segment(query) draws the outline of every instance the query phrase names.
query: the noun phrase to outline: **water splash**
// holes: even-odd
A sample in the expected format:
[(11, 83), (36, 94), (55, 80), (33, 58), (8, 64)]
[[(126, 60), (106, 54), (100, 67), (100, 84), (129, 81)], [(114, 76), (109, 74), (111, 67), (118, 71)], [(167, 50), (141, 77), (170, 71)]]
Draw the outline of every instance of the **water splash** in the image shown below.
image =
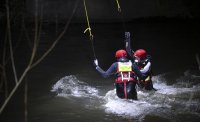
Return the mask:
[(154, 110), (157, 106), (158, 105), (154, 105), (142, 100), (136, 100), (138, 101), (133, 100), (129, 100), (121, 99), (116, 96), (116, 92), (115, 91), (117, 90), (113, 89), (115, 90), (111, 90), (108, 92), (107, 93), (104, 98), (106, 101), (105, 105), (104, 103), (105, 111), (108, 113), (112, 113), (122, 116), (137, 117), (143, 115), (145, 115), (149, 113)]
[[(164, 76), (167, 74), (160, 74), (162, 75), (153, 76), (152, 81), (153, 79), (154, 87), (159, 90), (155, 91), (138, 91), (138, 101), (132, 100), (119, 99), (116, 95), (115, 89), (108, 91), (104, 96), (100, 96), (99, 93), (100, 89), (90, 86), (85, 82), (79, 80), (73, 75), (68, 76), (64, 77), (58, 81), (52, 88), (52, 92), (56, 92), (58, 96), (65, 97), (94, 98), (91, 103), (91, 101), (83, 103), (86, 108), (93, 108), (104, 109), (106, 113), (113, 114), (120, 116), (126, 117), (139, 118), (141, 119), (147, 115), (154, 115), (163, 117), (168, 118), (174, 118), (172, 117), (179, 114), (183, 114), (187, 113), (197, 115), (200, 110), (200, 99), (199, 101), (200, 86), (199, 84), (195, 84), (192, 82), (196, 82), (197, 79), (194, 80), (194, 77), (189, 78), (188, 76), (193, 76), (188, 74), (176, 78), (173, 84), (168, 85), (168, 79)], [(191, 80), (189, 81), (190, 87), (186, 87), (186, 85), (178, 85), (182, 82), (186, 84), (189, 83), (183, 81), (187, 79)], [(98, 102), (102, 100), (104, 102)]]
[(51, 91), (53, 92), (57, 92), (57, 95), (60, 96), (67, 97), (71, 96), (78, 97), (89, 97), (98, 96), (98, 90), (95, 88), (90, 86), (86, 83), (79, 80), (73, 75), (69, 75), (71, 76), (67, 76), (61, 79), (54, 85), (53, 86)]
[[(149, 114), (163, 117), (168, 118), (172, 117), (172, 119), (175, 114), (187, 113), (191, 113), (196, 114), (200, 109), (200, 105), (199, 96), (196, 95), (200, 93), (199, 85), (194, 85), (190, 87), (186, 87), (182, 86), (177, 87), (178, 84), (181, 79), (187, 79), (183, 77), (189, 77), (187, 76), (182, 76), (176, 79), (177, 81), (173, 83), (175, 84), (169, 85), (167, 85), (168, 80), (163, 77), (163, 73), (162, 75), (154, 76), (152, 80), (153, 80), (155, 88), (159, 90), (155, 91), (138, 91), (138, 99), (140, 99), (136, 101), (132, 100), (127, 100), (119, 99), (116, 95), (115, 90), (111, 90), (106, 94), (104, 98), (106, 101), (104, 105), (106, 113), (113, 113), (123, 117), (125, 116), (137, 118), (141, 118)], [(190, 84), (193, 84), (194, 80), (190, 79), (191, 80)], [(195, 108), (197, 109), (192, 109)]]

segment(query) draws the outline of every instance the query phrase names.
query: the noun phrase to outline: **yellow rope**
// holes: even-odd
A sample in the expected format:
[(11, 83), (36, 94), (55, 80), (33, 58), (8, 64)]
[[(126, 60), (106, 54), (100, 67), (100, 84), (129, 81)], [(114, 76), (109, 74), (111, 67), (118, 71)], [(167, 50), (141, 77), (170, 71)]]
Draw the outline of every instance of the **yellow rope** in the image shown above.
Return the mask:
[(121, 13), (121, 8), (118, 0), (116, 0), (117, 5), (119, 13), (120, 11)]
[(86, 5), (85, 0), (83, 0), (84, 4), (85, 12), (88, 26), (89, 27), (85, 29), (84, 33), (87, 33), (85, 32), (89, 31), (90, 41), (91, 39), (91, 45), (94, 56), (95, 60), (96, 58), (96, 56), (93, 42), (93, 35), (91, 31), (89, 19), (87, 11), (87, 9)]
[(89, 35), (91, 40), (93, 40), (93, 36), (91, 31), (89, 19), (87, 11), (87, 9), (86, 5), (85, 0), (82, 1), (84, 1), (84, 5), (86, 17), (88, 26), (89, 27), (85, 29), (84, 33), (87, 33), (85, 32), (89, 31)]

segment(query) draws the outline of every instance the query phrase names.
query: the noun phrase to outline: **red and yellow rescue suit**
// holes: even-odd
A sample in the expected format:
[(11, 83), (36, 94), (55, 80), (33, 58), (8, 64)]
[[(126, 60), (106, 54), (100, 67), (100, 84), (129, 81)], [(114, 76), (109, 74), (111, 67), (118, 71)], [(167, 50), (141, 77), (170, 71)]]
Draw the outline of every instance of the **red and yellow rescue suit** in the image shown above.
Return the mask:
[(136, 76), (139, 77), (141, 78), (139, 79), (145, 79), (146, 77), (145, 75), (141, 73), (137, 66), (130, 61), (126, 58), (121, 58), (117, 60), (119, 61), (114, 63), (113, 63), (107, 71), (102, 70), (99, 66), (96, 67), (97, 71), (104, 77), (107, 77), (113, 74), (117, 75), (116, 76), (115, 83), (117, 96), (120, 98), (133, 99), (137, 99), (137, 94), (136, 89), (135, 87), (137, 82), (136, 81)]
[(131, 99), (137, 99), (137, 93), (135, 88), (136, 84), (136, 79), (135, 79), (136, 77), (132, 69), (132, 62), (130, 61), (128, 62), (118, 62), (117, 74), (117, 78), (115, 80), (116, 90), (118, 97), (122, 98)]

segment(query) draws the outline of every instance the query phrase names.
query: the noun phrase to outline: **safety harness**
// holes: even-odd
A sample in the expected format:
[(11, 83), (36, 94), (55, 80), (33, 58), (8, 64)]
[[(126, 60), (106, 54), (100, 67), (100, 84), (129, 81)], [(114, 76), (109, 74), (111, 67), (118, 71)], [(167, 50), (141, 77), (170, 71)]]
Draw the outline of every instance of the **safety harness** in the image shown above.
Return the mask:
[(133, 73), (132, 68), (132, 62), (130, 61), (126, 62), (118, 62), (117, 74), (118, 74), (117, 78), (115, 79), (115, 83), (123, 83), (124, 85), (124, 93), (126, 100), (127, 98), (127, 94), (126, 83), (131, 81), (135, 81), (135, 80), (132, 76)]

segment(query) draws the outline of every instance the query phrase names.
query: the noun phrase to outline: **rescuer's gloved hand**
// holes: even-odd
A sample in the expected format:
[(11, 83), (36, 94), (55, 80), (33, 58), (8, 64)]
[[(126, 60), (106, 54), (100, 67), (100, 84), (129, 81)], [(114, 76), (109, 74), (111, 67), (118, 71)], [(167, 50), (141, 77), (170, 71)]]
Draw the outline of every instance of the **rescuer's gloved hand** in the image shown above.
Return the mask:
[(94, 61), (94, 66), (97, 67), (98, 65), (98, 60), (96, 58)]
[(129, 39), (130, 37), (130, 32), (125, 32), (125, 39)]

